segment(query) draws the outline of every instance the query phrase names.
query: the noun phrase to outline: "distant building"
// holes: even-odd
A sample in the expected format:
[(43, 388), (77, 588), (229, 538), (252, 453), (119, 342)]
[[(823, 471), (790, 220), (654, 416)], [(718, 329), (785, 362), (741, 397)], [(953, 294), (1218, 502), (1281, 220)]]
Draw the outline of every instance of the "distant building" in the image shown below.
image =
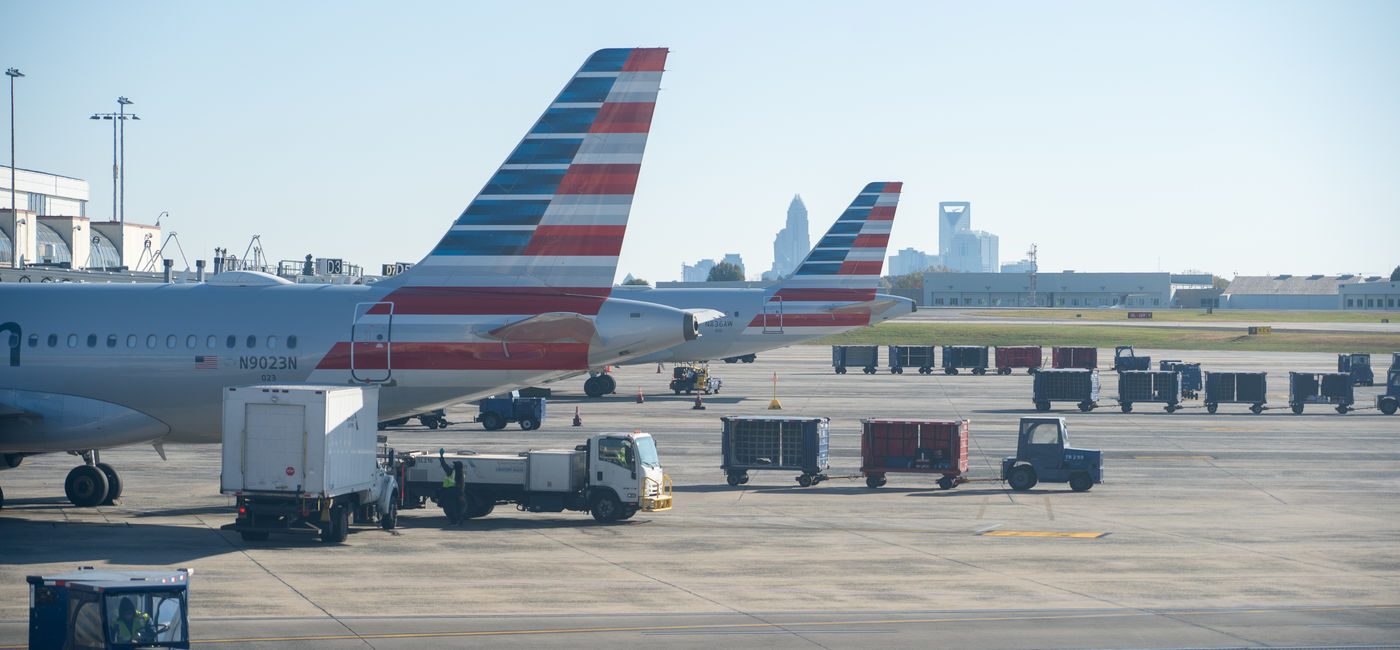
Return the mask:
[(1031, 299), (1029, 274), (1011, 274), (980, 272), (954, 273), (931, 272), (924, 275), (923, 304), (928, 306), (1017, 307), (1027, 306), (1083, 308), (1124, 306), (1130, 308), (1165, 308), (1171, 303), (1171, 285), (1168, 273), (1078, 273), (1067, 271), (1058, 273), (1038, 273), (1035, 300)]
[(898, 276), (912, 273), (925, 271), (940, 264), (940, 257), (936, 255), (931, 255), (912, 248), (905, 248), (889, 258), (889, 275)]
[(944, 260), (948, 260), (953, 243), (953, 236), (958, 233), (971, 230), (971, 208), (969, 202), (939, 202), (939, 254)]
[(1028, 259), (1024, 259), (1019, 261), (1001, 264), (1000, 273), (1029, 273), (1034, 270), (1036, 265)]
[(725, 263), (733, 264), (739, 268), (742, 277), (747, 278), (745, 267), (740, 254), (730, 253), (732, 254), (726, 254), (721, 261)]
[(1329, 276), (1323, 275), (1306, 276), (1284, 274), (1275, 276), (1238, 276), (1233, 279), (1220, 297), (1221, 308), (1238, 309), (1282, 309), (1286, 310), (1333, 309), (1345, 308), (1340, 296), (1342, 286), (1364, 281), (1360, 276), (1352, 275)]
[(682, 282), (705, 282), (708, 278), (711, 269), (715, 266), (716, 262), (712, 259), (702, 259), (694, 265), (683, 265)]
[(135, 269), (148, 265), (155, 266), (155, 252), (162, 244), (159, 226), (91, 220), (86, 215), (90, 192), (88, 182), (79, 179), (15, 168), (15, 202), (21, 209), (11, 211), (10, 167), (0, 165), (0, 265), (8, 267), (35, 265), (87, 270), (115, 269), (122, 266)]
[(1400, 282), (1390, 281), (1388, 277), (1372, 276), (1360, 282), (1339, 285), (1339, 308), (1349, 310), (1394, 310), (1400, 307)]
[(999, 271), (999, 241), (997, 236), (983, 231), (962, 231), (954, 234), (948, 251), (942, 255), (943, 263), (949, 270), (963, 272), (980, 272), (995, 273)]
[(773, 243), (774, 260), (772, 268), (764, 274), (764, 278), (778, 279), (794, 272), (811, 249), (808, 227), (807, 210), (799, 195), (795, 195), (788, 208), (785, 227), (778, 232)]

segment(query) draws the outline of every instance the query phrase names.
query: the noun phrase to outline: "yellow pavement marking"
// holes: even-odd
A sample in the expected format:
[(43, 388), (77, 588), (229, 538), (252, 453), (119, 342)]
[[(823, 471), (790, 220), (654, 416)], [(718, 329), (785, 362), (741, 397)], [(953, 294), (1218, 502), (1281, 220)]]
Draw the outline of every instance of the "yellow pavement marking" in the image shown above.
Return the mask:
[(1160, 459), (1183, 460), (1211, 460), (1215, 457), (1207, 455), (1134, 455), (1133, 459)]
[(1109, 534), (1105, 532), (1070, 532), (1048, 531), (1023, 531), (998, 530), (981, 533), (982, 536), (1030, 537), (1049, 538), (1100, 538)]

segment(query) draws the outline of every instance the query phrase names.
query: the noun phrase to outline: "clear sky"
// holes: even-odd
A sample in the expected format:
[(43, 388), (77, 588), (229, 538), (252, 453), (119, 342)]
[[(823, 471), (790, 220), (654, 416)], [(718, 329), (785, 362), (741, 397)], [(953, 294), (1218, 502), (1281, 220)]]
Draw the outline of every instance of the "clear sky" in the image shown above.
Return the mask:
[(111, 211), (111, 122), (90, 122), (89, 114), (116, 110), (119, 94), (136, 102), (126, 135), (127, 219), (149, 224), (162, 210), (192, 259), (224, 246), (239, 254), (257, 233), (271, 258), (340, 257), (375, 270), (384, 262), (419, 260), (438, 239), (589, 53), (603, 47), (664, 46), (672, 49), (618, 272), (656, 280), (679, 279), (682, 263), (740, 252), (753, 278), (772, 263), (772, 242), (794, 193), (805, 198), (814, 240), (867, 181), (905, 182), (890, 247), (937, 251), (937, 202), (972, 201), (973, 227), (999, 234), (1002, 261), (1015, 261), (1034, 241), (1044, 270), (1140, 271), (1200, 269), (1220, 274), (1390, 272), (1400, 257), (1400, 2), (1317, 1), (1101, 2), (525, 2), (81, 2), (9, 0), (0, 4), (0, 67), (17, 67), (17, 166), (86, 179), (92, 186), (88, 217), (105, 218)]

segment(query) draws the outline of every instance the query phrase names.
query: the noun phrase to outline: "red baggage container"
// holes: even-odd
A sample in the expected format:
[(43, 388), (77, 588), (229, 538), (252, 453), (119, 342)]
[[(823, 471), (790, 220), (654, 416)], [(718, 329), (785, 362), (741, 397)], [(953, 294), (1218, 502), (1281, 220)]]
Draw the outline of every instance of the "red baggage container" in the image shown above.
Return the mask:
[(1012, 368), (1027, 368), (1027, 373), (1032, 374), (1042, 366), (1042, 348), (1038, 346), (995, 346), (995, 363), (998, 374), (1009, 375)]
[(1093, 369), (1097, 368), (1097, 348), (1091, 347), (1055, 346), (1052, 350), (1053, 367), (1057, 369), (1076, 368)]
[(868, 419), (862, 421), (862, 472), (866, 477), (867, 485), (875, 489), (885, 484), (886, 473), (909, 473), (942, 474), (937, 484), (944, 489), (949, 489), (964, 481), (963, 475), (968, 468), (968, 421), (937, 421)]

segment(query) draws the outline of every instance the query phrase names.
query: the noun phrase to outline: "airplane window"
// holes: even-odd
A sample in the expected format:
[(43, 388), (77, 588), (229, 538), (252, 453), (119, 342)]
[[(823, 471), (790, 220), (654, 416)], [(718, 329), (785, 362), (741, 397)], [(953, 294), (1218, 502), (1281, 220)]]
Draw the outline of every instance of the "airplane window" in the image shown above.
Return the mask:
[(29, 347), (33, 348), (38, 346), (38, 338), (37, 334), (31, 334), (29, 338)]
[(236, 346), (236, 336), (232, 335), (228, 335), (226, 339), (226, 347), (231, 349)]
[(275, 349), (277, 346), (277, 337), (274, 335), (266, 337), (267, 348), (271, 349)]
[(215, 348), (217, 345), (217, 337), (214, 335), (208, 335), (206, 342), (206, 347), (211, 348)]
[(78, 336), (75, 334), (69, 334), (67, 340), (67, 345), (69, 348), (73, 348), (77, 347), (78, 343)]
[(251, 349), (256, 346), (256, 335), (249, 335), (246, 340), (246, 346)]
[(154, 349), (157, 345), (157, 336), (153, 334), (147, 335), (146, 344), (147, 348)]
[(196, 348), (198, 343), (198, 337), (192, 334), (187, 336), (186, 342), (187, 348), (192, 349)]
[(56, 347), (57, 343), (57, 334), (50, 334), (47, 338), (47, 343), (48, 347)]
[(167, 348), (173, 349), (177, 346), (178, 337), (172, 334), (167, 336), (166, 340), (166, 344)]
[(126, 346), (129, 348), (133, 348), (137, 347), (138, 337), (133, 334), (129, 334), (126, 341)]
[(87, 347), (92, 348), (96, 346), (97, 342), (97, 336), (94, 334), (89, 334), (86, 339)]
[(297, 335), (289, 335), (286, 342), (288, 349), (295, 349), (297, 346)]
[(118, 341), (118, 337), (114, 334), (110, 334), (107, 338), (107, 348), (116, 348)]

